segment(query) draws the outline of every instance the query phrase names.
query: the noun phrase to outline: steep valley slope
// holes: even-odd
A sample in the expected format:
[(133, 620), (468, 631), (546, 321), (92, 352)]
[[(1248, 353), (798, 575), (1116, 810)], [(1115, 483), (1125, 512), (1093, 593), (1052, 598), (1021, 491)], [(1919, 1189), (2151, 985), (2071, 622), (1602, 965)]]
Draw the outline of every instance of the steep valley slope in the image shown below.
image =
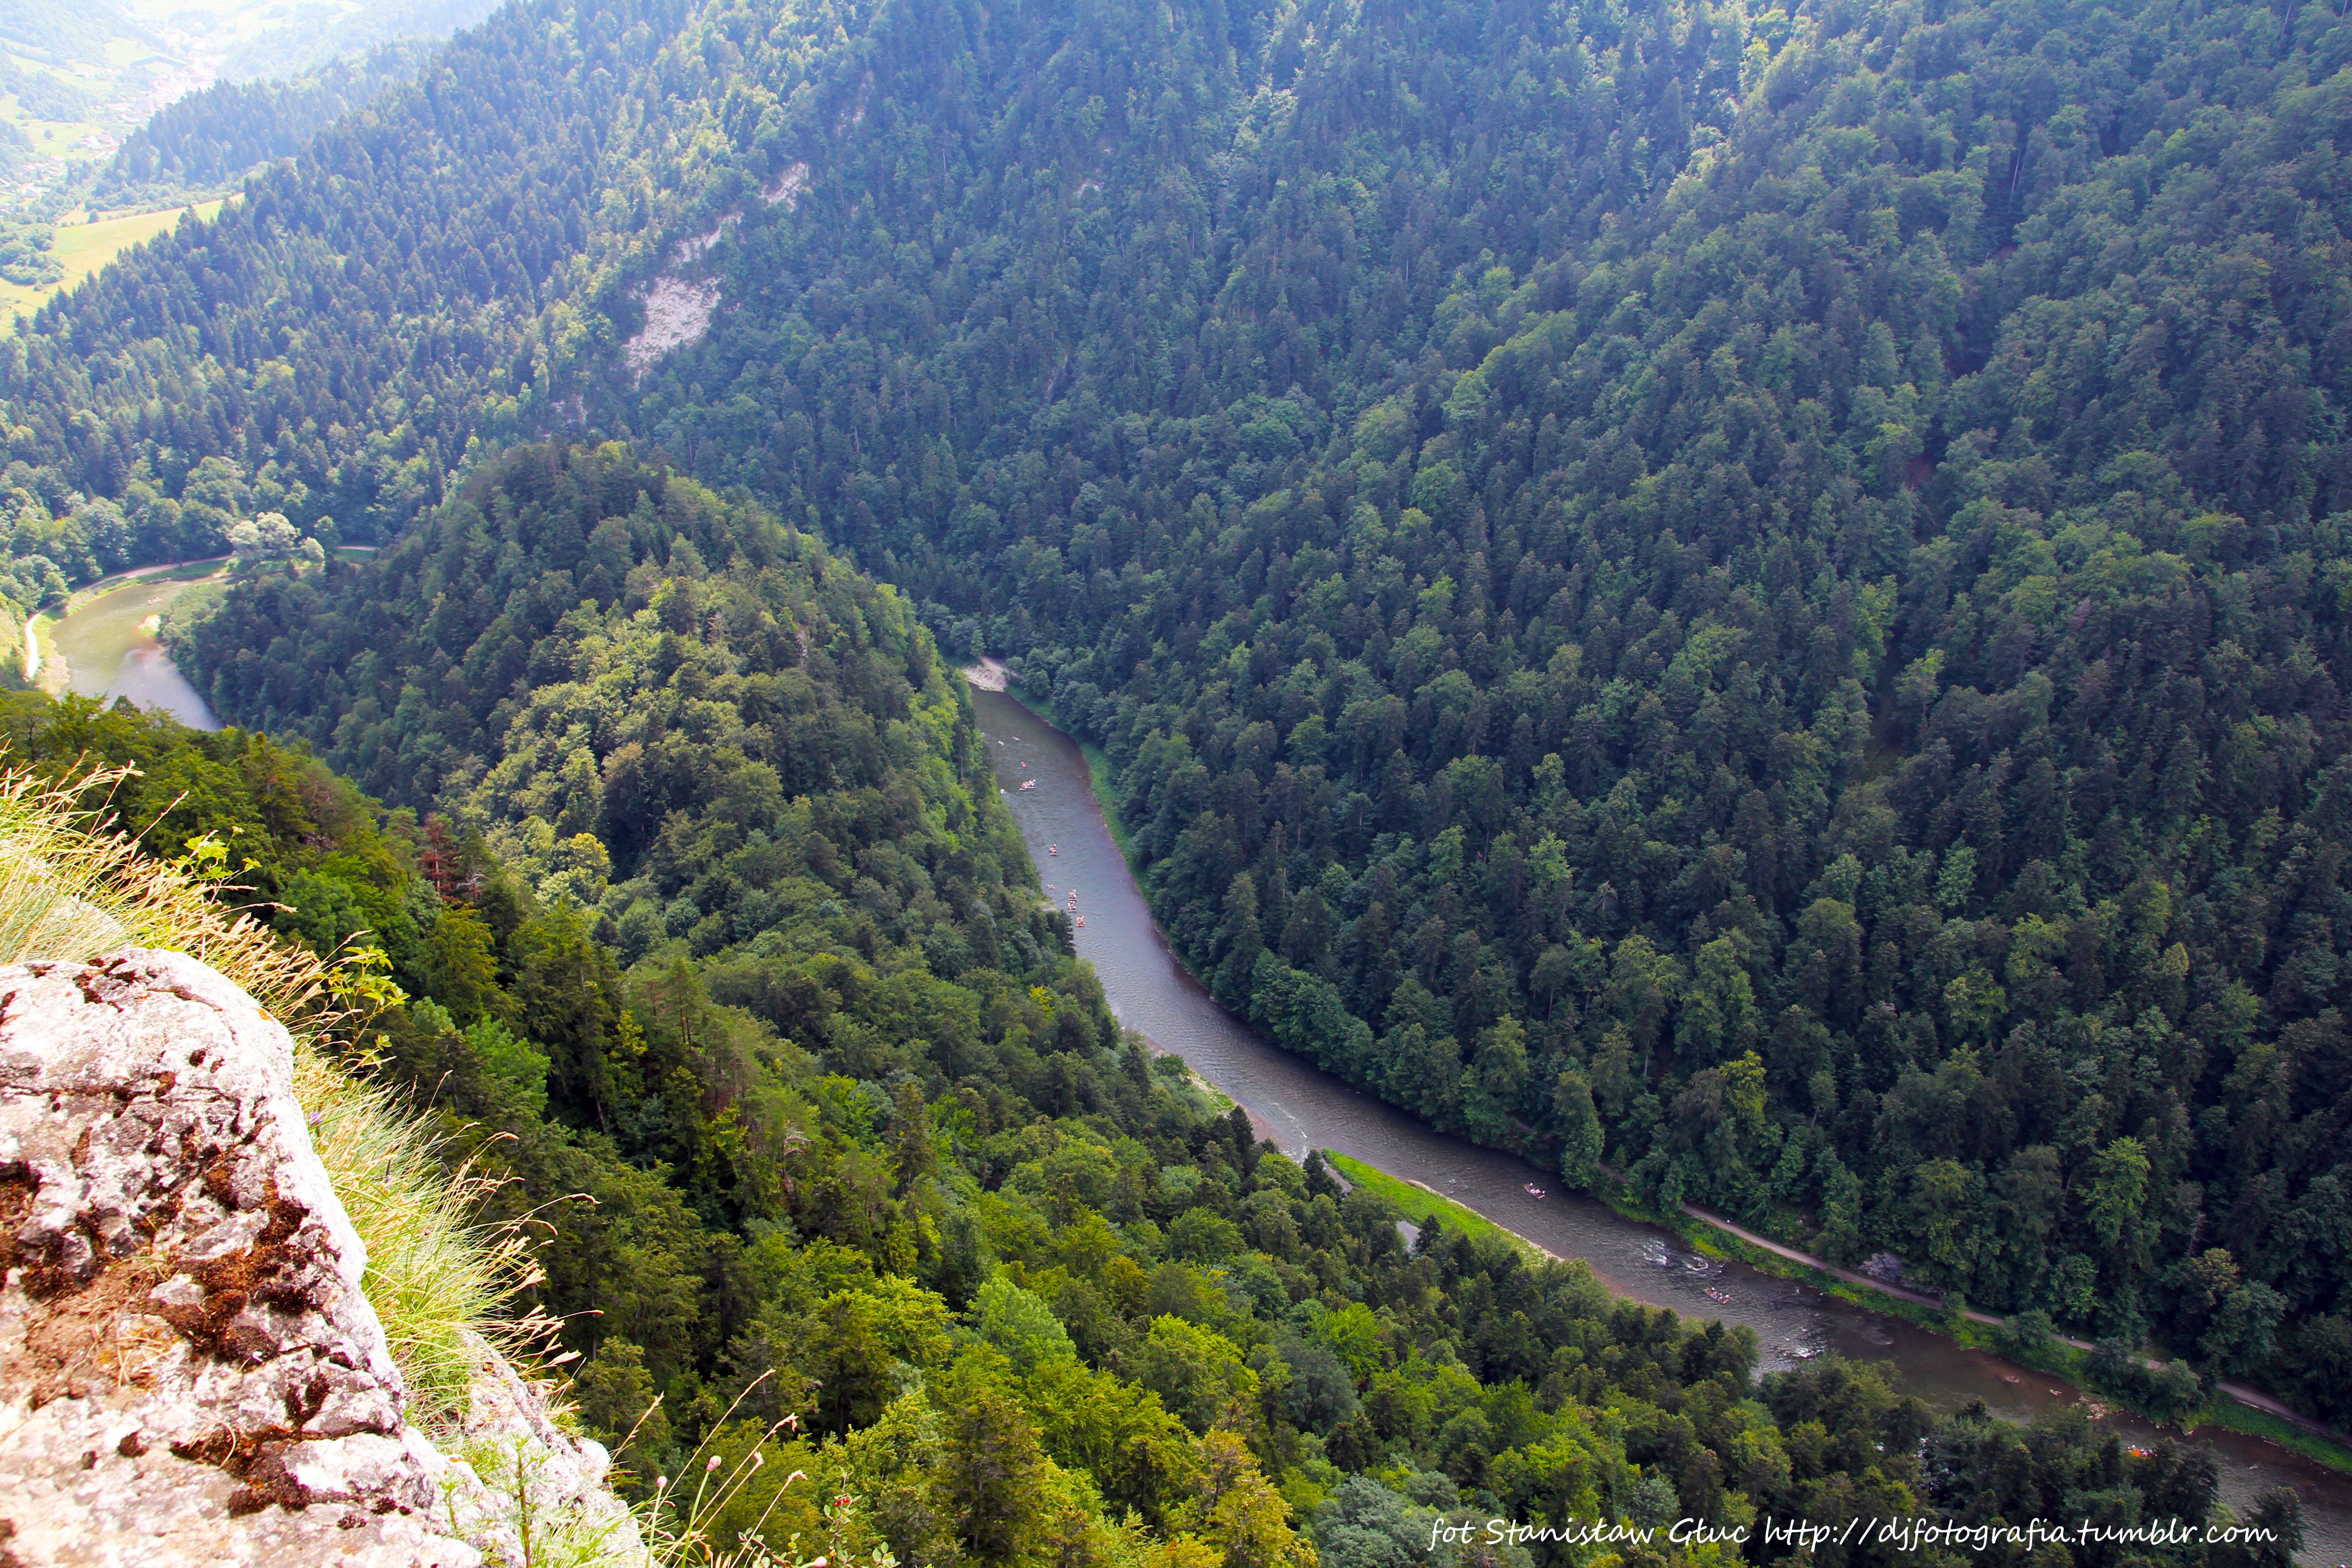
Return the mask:
[[(887, 584), (945, 655), (997, 654), (1109, 758), (1166, 928), (1218, 994), (1278, 1038), (1443, 1126), (1539, 1152), (1578, 1180), (1606, 1160), (1656, 1204), (1695, 1197), (1846, 1261), (1885, 1251), (1946, 1295), (2262, 1383), (2339, 1424), (2352, 1415), (2352, 1175), (2338, 1153), (2352, 1105), (2345, 681), (2352, 579), (2342, 406), (2351, 350), (2352, 28), (2330, 8), (2069, 3), (1733, 7), (949, 5), (515, 6), (199, 225), (74, 292), (0, 352), (20, 559), (170, 558), (251, 509), (404, 544), (383, 568), (243, 590), (184, 647), (216, 710), (246, 725), (304, 732), (373, 789), (479, 824), (538, 878), (566, 875), (635, 948), (727, 942), (754, 885), (626, 887), (665, 850), (660, 740), (576, 709), (633, 636), (664, 682), (691, 663), (674, 644), (779, 613), (734, 522), (683, 557), (638, 523), (557, 559), (464, 495), (520, 439), (594, 429), (819, 538)], [(677, 724), (693, 743), (742, 749), (727, 721), (682, 694)], [(366, 617), (400, 606), (432, 646), (396, 655)]]

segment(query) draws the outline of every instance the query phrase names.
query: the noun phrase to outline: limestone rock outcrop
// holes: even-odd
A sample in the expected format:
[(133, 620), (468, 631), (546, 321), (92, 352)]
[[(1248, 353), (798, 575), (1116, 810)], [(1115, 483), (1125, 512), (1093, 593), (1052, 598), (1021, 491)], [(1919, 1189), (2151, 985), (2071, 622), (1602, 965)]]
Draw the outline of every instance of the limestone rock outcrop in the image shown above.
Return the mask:
[[(130, 949), (93, 964), (42, 962), (0, 968), (0, 1561), (24, 1564), (412, 1564), (459, 1568), (505, 1557), (512, 1509), (404, 1418), (404, 1384), (377, 1317), (361, 1292), (366, 1254), (319, 1160), (293, 1089), (291, 1038), (247, 995), (210, 967), (177, 953)], [(491, 1355), (469, 1427), (530, 1443), (532, 1463), (574, 1502), (602, 1482), (603, 1450), (557, 1433), (531, 1391)], [(592, 1501), (618, 1519), (618, 1506), (605, 1493)]]

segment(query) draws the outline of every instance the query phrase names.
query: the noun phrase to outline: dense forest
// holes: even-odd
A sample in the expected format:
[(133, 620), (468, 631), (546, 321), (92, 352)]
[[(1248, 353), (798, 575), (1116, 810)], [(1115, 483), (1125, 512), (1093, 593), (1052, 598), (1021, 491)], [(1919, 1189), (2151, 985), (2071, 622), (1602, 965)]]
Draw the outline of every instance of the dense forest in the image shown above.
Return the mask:
[[(516, 5), (200, 223), (57, 301), (0, 353), (17, 580), (28, 593), (108, 562), (194, 552), (247, 508), (399, 544), (382, 566), (240, 592), (183, 650), (225, 716), (311, 741), (371, 790), (474, 824), (534, 895), (597, 915), (632, 962), (674, 940), (707, 959), (770, 922), (763, 857), (832, 796), (877, 786), (801, 771), (797, 725), (833, 720), (787, 677), (818, 626), (1010, 656), (1063, 722), (1105, 747), (1165, 926), (1203, 978), (1276, 1037), (1432, 1121), (1590, 1177), (1605, 1163), (1659, 1206), (1696, 1199), (1846, 1260), (1890, 1252), (1927, 1288), (2265, 1383), (2322, 1415), (2352, 1420), (2352, 1176), (2336, 1152), (2352, 1112), (2344, 694), (2352, 574), (2341, 407), (2352, 341), (2342, 161), (2352, 150), (2352, 26), (2330, 8), (2042, 1), (1872, 7), (1373, 5), (766, 8)], [(580, 421), (637, 442), (725, 495), (632, 478), (580, 544), (540, 541), (519, 437)], [(895, 863), (856, 858), (901, 826), (837, 807), (877, 944), (937, 924)], [(665, 356), (637, 339), (657, 287), (716, 307)], [(631, 707), (682, 669), (709, 693)], [(836, 587), (853, 560), (899, 591)]]
[(585, 264), (576, 254), (605, 197), (594, 181), (601, 148), (619, 121), (625, 91), (679, 24), (684, 5), (654, 0), (641, 8), (564, 10), (560, 20), (514, 6), (453, 41), (418, 79), (388, 90), (247, 183), (247, 195), (210, 226), (191, 216), (124, 263), (44, 305), (27, 330), (0, 344), (10, 422), (3, 502), (16, 520), (0, 563), (0, 591), (20, 608), (121, 566), (216, 554), (229, 522), (274, 510), (323, 542), (373, 539), (437, 504), (473, 440), (504, 441), (536, 407), (533, 339), (541, 311), (567, 322)]
[[(946, 209), (907, 151), (928, 66), (875, 74), (872, 134), (834, 176), (906, 226), (803, 224), (744, 258), (745, 301), (642, 397), (641, 428), (691, 463), (804, 501), (960, 639), (1016, 655), (1061, 719), (1109, 751), (1165, 925), (1218, 993), (1282, 1040), (1445, 1127), (1552, 1152), (1575, 1179), (1611, 1161), (1660, 1207), (1696, 1198), (1853, 1261), (1887, 1249), (1931, 1289), (2270, 1381), (2338, 1420), (2352, 1415), (2352, 1211), (2336, 1147), (2352, 1112), (2352, 1059), (2336, 991), (2352, 934), (2336, 878), (2352, 792), (2337, 677), (2347, 658), (2340, 395), (2352, 343), (2337, 157), (2352, 117), (2352, 34), (2332, 14), (2014, 5), (1941, 14), (1823, 7), (1799, 33), (1704, 13), (1556, 38), (1532, 16), (1391, 34), (1379, 12), (1320, 42), (1280, 37), (1212, 207), (1184, 210), (1139, 84), (1080, 74), (1167, 58), (1065, 48), (1068, 78), (1007, 109), (1001, 133), (1045, 146), (1045, 103), (1102, 100), (1100, 186), (1046, 214), (966, 186), (962, 212), (1010, 238), (994, 275), (950, 261), (908, 310), (904, 229)], [(985, 370), (1027, 357), (1036, 403), (993, 408)], [(1187, 249), (1217, 258), (1189, 292), (1171, 270)], [(764, 441), (736, 413), (784, 408)]]
[[(1039, 886), (976, 742), (969, 700), (906, 603), (757, 509), (639, 462), (620, 447), (524, 447), (487, 466), (384, 560), (238, 594), (191, 635), (224, 649), (251, 640), (236, 617), (261, 614), (353, 684), (322, 751), (401, 795), (436, 785), (455, 816), (386, 812), (296, 740), (192, 732), (124, 709), (18, 697), (3, 717), (13, 752), (58, 766), (133, 761), (143, 770), (113, 805), (163, 854), (212, 833), (289, 937), (381, 944), (409, 1001), (369, 1024), (380, 1071), (440, 1115), (456, 1157), (501, 1179), (493, 1212), (543, 1219), (537, 1303), (562, 1321), (581, 1413), (643, 1488), (698, 1449), (766, 1461), (717, 1520), (718, 1541), (826, 1537), (858, 1558), (881, 1544), (905, 1562), (1208, 1568), (1385, 1568), (1423, 1558), (1493, 1568), (1586, 1561), (1566, 1546), (1429, 1548), (1438, 1515), (1739, 1528), (1764, 1517), (2218, 1521), (2213, 1458), (2197, 1448), (2129, 1453), (2073, 1409), (2024, 1431), (1967, 1410), (1942, 1419), (1866, 1368), (1831, 1363), (1758, 1380), (1754, 1335), (1612, 1300), (1587, 1271), (1433, 1224), (1411, 1231), (1379, 1197), (1285, 1158), (1115, 1022)], [(2297, 1505), (2282, 1490), (2247, 1521), (2276, 1534), (2261, 1545), (2085, 1546), (2074, 1562), (2277, 1568), (2292, 1559)], [(522, 765), (502, 783), (441, 772), (464, 746)], [(1661, 1535), (1620, 1555), (1647, 1563), (1721, 1559)], [(1838, 1552), (1841, 1563), (1946, 1561), (1883, 1542)], [(467, 706), (514, 658), (526, 697)], [(276, 668), (236, 661), (220, 690)]]

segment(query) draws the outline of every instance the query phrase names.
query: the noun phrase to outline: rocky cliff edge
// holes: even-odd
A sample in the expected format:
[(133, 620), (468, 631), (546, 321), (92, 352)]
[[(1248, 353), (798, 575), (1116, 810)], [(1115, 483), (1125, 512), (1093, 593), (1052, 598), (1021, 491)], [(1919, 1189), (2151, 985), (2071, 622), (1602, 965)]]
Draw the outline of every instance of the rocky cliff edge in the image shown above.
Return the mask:
[(362, 1293), (366, 1252), (320, 1164), (294, 1091), (291, 1037), (247, 995), (207, 965), (177, 953), (130, 949), (91, 964), (43, 963), (0, 967), (0, 1232), (8, 1247), (0, 1296), (0, 1565), (414, 1564), (449, 1568), (521, 1561), (520, 1533), (561, 1515), (567, 1533), (635, 1539), (625, 1514), (604, 1486), (604, 1451), (557, 1429), (536, 1394), (486, 1346), (466, 1422), (430, 1436), (404, 1419), (405, 1389), (379, 1319)]

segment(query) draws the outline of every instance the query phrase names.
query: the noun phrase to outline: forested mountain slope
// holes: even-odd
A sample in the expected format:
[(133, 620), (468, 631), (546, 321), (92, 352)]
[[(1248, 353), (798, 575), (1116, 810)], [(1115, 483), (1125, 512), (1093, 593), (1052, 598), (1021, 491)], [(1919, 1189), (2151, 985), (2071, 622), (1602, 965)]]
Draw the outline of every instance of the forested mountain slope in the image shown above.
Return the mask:
[[(2352, 1415), (2352, 1236), (2336, 1147), (2352, 1110), (2344, 755), (2346, 183), (2352, 29), (2329, 8), (2045, 3), (1775, 11), (1443, 6), (962, 8), (913, 0), (874, 7), (507, 12), (410, 91), (264, 180), (231, 216), (58, 302), (0, 366), (23, 539), (84, 491), (119, 499), (127, 538), (194, 540), (241, 500), (385, 531), (427, 510), (461, 450), (568, 416), (644, 440), (710, 483), (740, 484), (903, 589), (955, 652), (1007, 652), (1112, 759), (1169, 929), (1219, 992), (1286, 1041), (1447, 1126), (1628, 1171), (1653, 1198), (1699, 1197), (1846, 1257), (1895, 1250), (1927, 1284), (2267, 1380), (2327, 1415)], [(509, 851), (557, 876), (557, 826), (614, 835), (615, 925), (738, 920), (737, 892), (669, 879), (612, 792), (640, 777), (555, 690), (593, 684), (627, 601), (595, 593), (562, 658), (516, 665), (491, 622), (574, 614), (476, 553), (475, 577), (383, 578), (388, 600), (450, 619), (446, 641), (350, 675), (327, 651), (367, 647), (356, 601), (238, 600), (191, 655), (226, 714), (316, 734), (373, 786), (507, 816)], [(660, 561), (737, 624), (764, 567)], [(680, 346), (637, 340), (656, 299)]]
[(872, 947), (877, 920), (948, 979), (977, 962), (1024, 971), (1063, 943), (1057, 917), (995, 885), (1034, 881), (978, 747), (968, 701), (901, 596), (829, 560), (822, 544), (753, 506), (644, 465), (617, 445), (519, 447), (482, 468), (456, 499), (374, 561), (236, 595), (187, 634), (190, 658), (215, 668), (210, 689), (227, 711), (264, 710), (368, 787), (419, 804), (439, 801), (541, 892), (613, 917), (630, 961), (667, 935), (707, 955), (824, 909)]
[[(761, 512), (606, 447), (530, 446), (498, 458), (383, 560), (235, 597), (197, 632), (224, 700), (347, 714), (313, 731), (322, 749), (405, 796), (437, 788), (459, 820), (390, 815), (299, 752), (239, 734), (192, 735), (165, 721), (17, 699), (16, 744), (61, 764), (89, 752), (147, 766), (127, 813), (178, 800), (156, 837), (241, 826), (289, 931), (325, 947), (370, 921), (415, 1001), (370, 1023), (377, 1067), (441, 1112), (454, 1148), (496, 1182), (492, 1216), (535, 1215), (542, 1305), (563, 1319), (582, 1413), (637, 1479), (762, 1461), (702, 1522), (721, 1550), (748, 1533), (778, 1549), (819, 1532), (848, 1561), (1150, 1568), (1378, 1568), (1423, 1555), (1459, 1564), (1571, 1563), (1575, 1552), (1430, 1546), (1437, 1510), (1655, 1527), (1684, 1518), (2025, 1517), (2095, 1499), (2103, 1518), (2216, 1520), (2212, 1458), (2196, 1450), (2131, 1456), (2072, 1411), (2027, 1436), (1971, 1410), (1942, 1421), (1867, 1369), (1828, 1364), (1756, 1382), (1754, 1336), (1610, 1300), (1587, 1271), (1430, 1226), (1408, 1245), (1383, 1201), (1286, 1160), (1118, 1030), (1036, 883), (973, 734), (969, 701), (904, 602)], [(2158, 1554), (2180, 1568), (2267, 1568), (2291, 1560), (2296, 1504), (2284, 1491), (2259, 1505), (2271, 1546), (2195, 1545)], [(1657, 1538), (1643, 1562), (1720, 1561)], [(283, 645), (249, 658), (265, 626)]]
[(2352, 1057), (2341, 1026), (2345, 588), (2340, 395), (2349, 348), (2341, 175), (2352, 36), (2324, 13), (2284, 34), (2262, 11), (2016, 6), (1944, 13), (1824, 9), (1786, 44), (1710, 16), (1569, 40), (1498, 13), (1486, 33), (1359, 23), (1267, 45), (1278, 85), (1250, 102), (1193, 223), (1139, 109), (1154, 97), (1073, 40), (998, 124), (1057, 152), (1035, 101), (1102, 119), (1099, 173), (1015, 214), (969, 190), (961, 208), (1003, 237), (938, 268), (928, 310), (909, 294), (904, 238), (929, 207), (907, 144), (920, 72), (845, 184), (903, 227), (808, 225), (744, 264), (745, 302), (645, 395), (644, 429), (698, 463), (801, 498), (898, 582), (982, 623), (1112, 755), (1171, 931), (1220, 992), (1281, 1038), (1441, 1122), (1504, 1143), (1532, 1124), (1580, 1175), (1605, 1154), (1663, 1203), (1697, 1196), (1853, 1258), (1895, 1249), (1927, 1284), (2129, 1341), (2150, 1330), (2215, 1371), (2267, 1376), (2337, 1416), (2352, 1410), (2342, 1132), (2352, 1105)]
[(602, 208), (598, 153), (625, 113), (628, 88), (678, 24), (684, 5), (656, 0), (640, 7), (511, 6), (454, 42), (416, 79), (319, 134), (300, 159), (272, 167), (212, 226), (189, 218), (131, 259), (50, 302), (0, 355), (9, 409), (16, 555), (37, 551), (76, 578), (140, 562), (212, 554), (230, 519), (276, 510), (316, 533), (320, 519), (341, 518), (362, 539), (438, 503), (449, 473), (475, 437), (511, 435), (533, 382), (532, 334), (548, 302), (576, 290), (592, 216)]

